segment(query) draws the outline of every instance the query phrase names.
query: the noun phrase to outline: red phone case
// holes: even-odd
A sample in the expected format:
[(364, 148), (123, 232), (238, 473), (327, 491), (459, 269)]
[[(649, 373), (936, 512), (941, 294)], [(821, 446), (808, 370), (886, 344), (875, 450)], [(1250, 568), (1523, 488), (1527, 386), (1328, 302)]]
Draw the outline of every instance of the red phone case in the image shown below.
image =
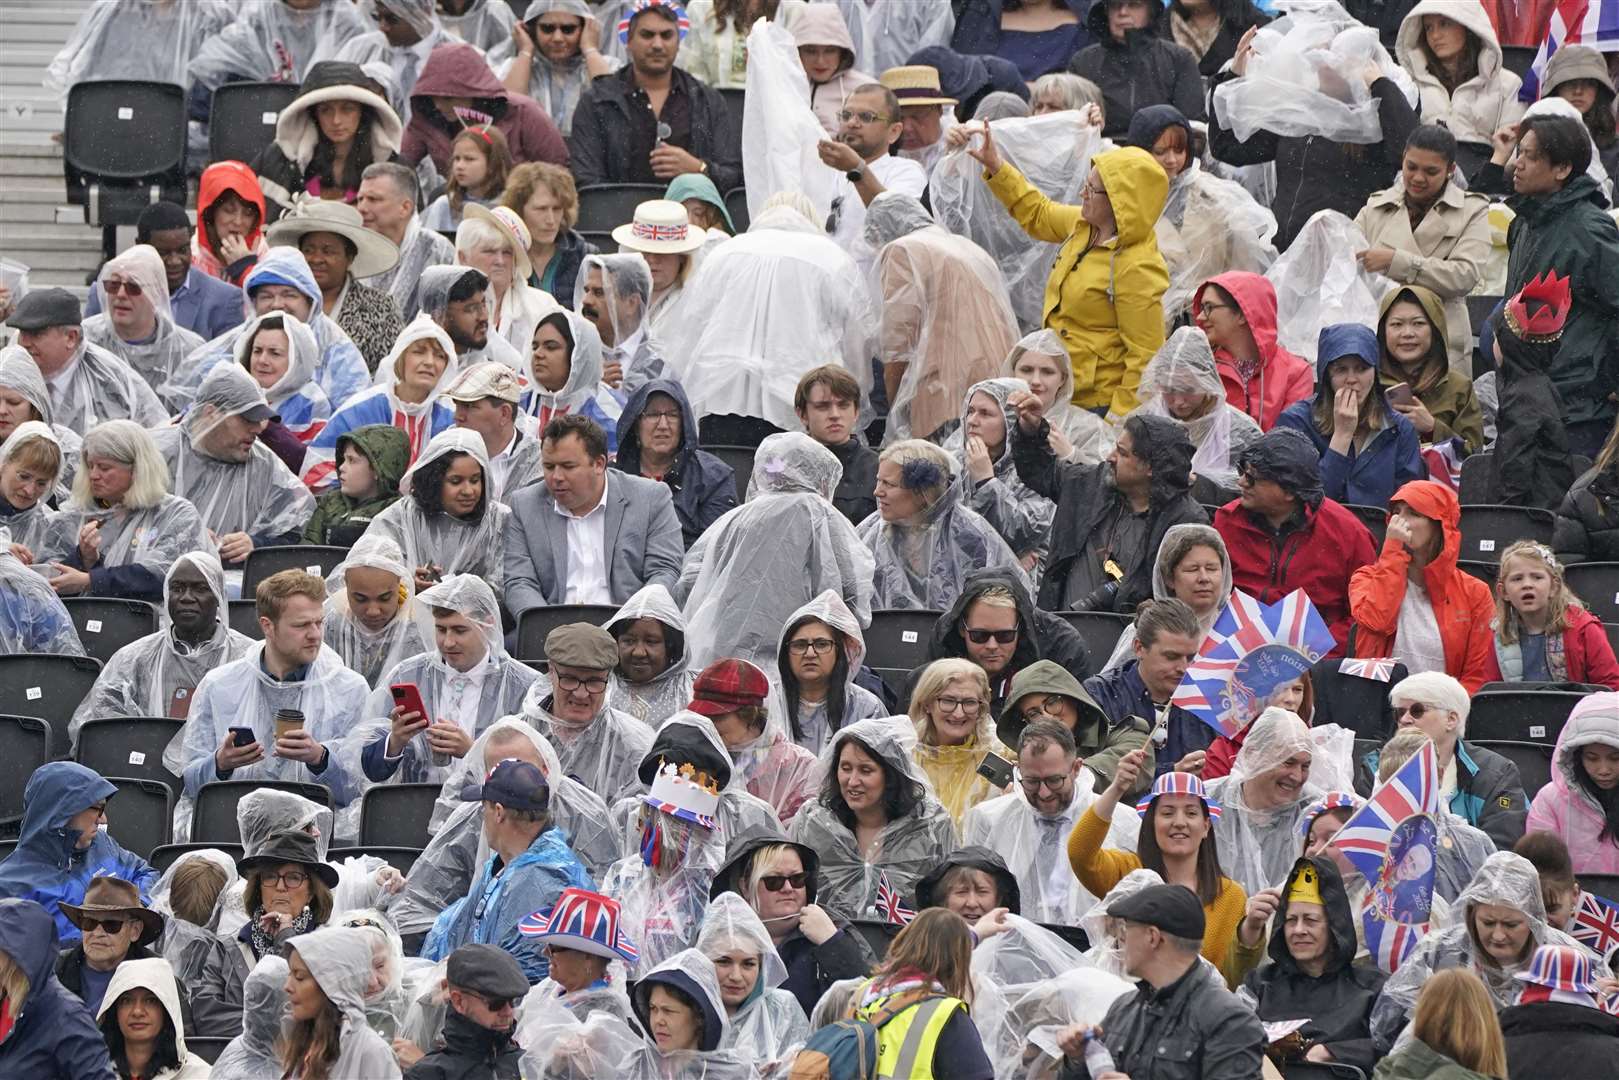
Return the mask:
[(424, 719), (431, 720), (418, 688), (415, 684), (407, 683), (390, 685), (390, 689), (395, 705), (409, 712), (415, 712), (421, 715)]

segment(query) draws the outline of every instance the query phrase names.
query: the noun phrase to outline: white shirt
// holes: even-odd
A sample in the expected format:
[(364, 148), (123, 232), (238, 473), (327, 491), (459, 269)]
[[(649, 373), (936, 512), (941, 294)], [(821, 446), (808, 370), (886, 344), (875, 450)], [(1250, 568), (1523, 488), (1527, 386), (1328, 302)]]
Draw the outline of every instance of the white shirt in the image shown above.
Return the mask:
[(470, 735), (476, 735), (479, 708), (483, 683), (491, 668), (491, 656), (487, 655), (469, 672), (452, 671), (441, 687), (434, 716), (439, 721), (452, 720)]
[[(864, 225), (867, 208), (853, 183), (844, 178), (839, 184), (835, 198), (838, 207), (835, 228), (831, 234), (834, 241), (853, 257), (863, 272), (869, 272), (875, 260), (875, 251), (864, 239)], [(911, 196), (920, 199), (926, 190), (927, 176), (921, 164), (903, 157), (886, 155), (863, 165), (886, 190)]]
[(559, 503), (553, 504), (557, 513), (567, 518), (568, 576), (564, 604), (609, 604), (613, 602), (608, 583), (605, 544), (605, 508), (608, 479), (604, 474), (602, 494), (597, 504), (583, 515), (575, 515)]
[(512, 465), (514, 451), (519, 439), (519, 434), (514, 427), (512, 434), (505, 447), (498, 452), (489, 455), (489, 468), (492, 490), (502, 494), (501, 501), (504, 501), (507, 481)]
[(627, 364), (632, 358), (646, 336), (646, 323), (644, 319), (635, 330), (616, 346), (604, 348), (604, 359), (613, 362), (617, 362), (626, 367), (623, 375), (628, 376)]
[(1432, 604), (1425, 590), (1415, 582), (1408, 581), (1405, 594), (1399, 609), (1393, 658), (1405, 664), (1411, 674), (1432, 671), (1445, 672), (1446, 666), (1443, 643)]

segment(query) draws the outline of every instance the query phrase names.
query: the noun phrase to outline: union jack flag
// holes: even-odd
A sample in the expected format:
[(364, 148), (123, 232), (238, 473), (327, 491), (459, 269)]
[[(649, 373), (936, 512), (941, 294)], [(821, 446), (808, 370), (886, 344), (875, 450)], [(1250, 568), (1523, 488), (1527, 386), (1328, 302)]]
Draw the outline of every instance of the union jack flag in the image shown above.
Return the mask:
[(1524, 101), (1535, 101), (1540, 95), (1540, 84), (1552, 55), (1564, 45), (1582, 44), (1603, 52), (1619, 52), (1619, 0), (1558, 0), (1552, 12), (1548, 29), (1530, 69), (1525, 75), (1519, 97)]
[(1583, 892), (1570, 931), (1571, 936), (1594, 951), (1599, 956), (1606, 960), (1619, 944), (1619, 908), (1607, 900), (1588, 892)]
[(1375, 882), (1382, 870), (1390, 839), (1395, 829), (1409, 817), (1420, 814), (1437, 815), (1440, 809), (1440, 780), (1434, 746), (1430, 741), (1373, 793), (1367, 803), (1350, 818), (1331, 841), (1370, 882)]
[(1389, 682), (1392, 678), (1396, 664), (1392, 658), (1347, 658), (1341, 661), (1339, 669), (1341, 673), (1374, 681)]
[(1296, 590), (1274, 604), (1267, 605), (1237, 589), (1221, 612), (1170, 702), (1195, 715), (1227, 738), (1233, 737), (1257, 716), (1274, 689), (1298, 678), (1335, 644), (1330, 631), (1303, 590)]
[(1362, 908), (1361, 917), (1367, 951), (1383, 972), (1392, 974), (1415, 948), (1417, 943), (1428, 930), (1428, 924), (1412, 925), (1388, 921), (1377, 914), (1369, 895)]
[(910, 923), (916, 916), (915, 910), (906, 905), (900, 893), (893, 889), (886, 872), (880, 872), (876, 898), (877, 911), (889, 925), (904, 926)]

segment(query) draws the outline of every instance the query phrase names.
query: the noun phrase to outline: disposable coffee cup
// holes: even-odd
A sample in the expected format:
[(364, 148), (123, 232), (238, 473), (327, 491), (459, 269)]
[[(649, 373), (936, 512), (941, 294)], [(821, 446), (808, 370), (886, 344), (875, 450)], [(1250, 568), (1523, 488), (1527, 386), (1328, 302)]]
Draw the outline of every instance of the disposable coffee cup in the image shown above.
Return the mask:
[(292, 709), (278, 709), (274, 715), (275, 736), (279, 740), (291, 732), (302, 730), (305, 722), (304, 714), (300, 710)]

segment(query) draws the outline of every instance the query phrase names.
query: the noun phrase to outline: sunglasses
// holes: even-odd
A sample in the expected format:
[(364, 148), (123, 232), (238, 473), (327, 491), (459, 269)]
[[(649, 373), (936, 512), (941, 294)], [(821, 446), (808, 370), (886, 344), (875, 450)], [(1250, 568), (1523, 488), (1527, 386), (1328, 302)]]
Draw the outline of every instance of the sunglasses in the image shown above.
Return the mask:
[(789, 885), (796, 890), (804, 887), (807, 880), (807, 874), (803, 871), (788, 875), (766, 875), (759, 878), (760, 885), (766, 890), (772, 892), (782, 891), (784, 887)]
[(86, 916), (82, 918), (81, 927), (83, 933), (88, 934), (98, 929), (110, 934), (120, 933), (132, 920), (123, 917), (109, 918), (94, 918)]
[(1426, 713), (1429, 707), (1423, 703), (1419, 702), (1406, 705), (1394, 706), (1394, 714), (1396, 718), (1408, 714), (1415, 720), (1420, 720)]
[(515, 1007), (521, 1002), (522, 998), (491, 997), (481, 994), (475, 994), (492, 1012), (499, 1012), (509, 1007)]
[(133, 282), (116, 279), (109, 279), (103, 283), (104, 290), (109, 296), (116, 295), (121, 292), (133, 298), (137, 298), (143, 295), (143, 290), (141, 286)]
[(584, 24), (560, 23), (548, 23), (540, 22), (535, 24), (534, 29), (536, 33), (547, 36), (552, 35), (566, 35), (579, 32)]
[(995, 643), (1004, 645), (1013, 643), (1017, 639), (1019, 631), (1017, 629), (995, 630), (968, 628), (963, 628), (963, 632), (967, 637), (969, 641), (975, 644), (984, 644), (993, 639)]

